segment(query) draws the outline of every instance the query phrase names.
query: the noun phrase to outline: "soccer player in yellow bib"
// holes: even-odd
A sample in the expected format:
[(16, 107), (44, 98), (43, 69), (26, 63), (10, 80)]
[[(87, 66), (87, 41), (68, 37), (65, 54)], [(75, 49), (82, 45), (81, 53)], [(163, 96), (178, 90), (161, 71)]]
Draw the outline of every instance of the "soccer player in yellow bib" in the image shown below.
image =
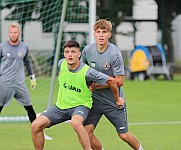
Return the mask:
[(115, 79), (95, 70), (95, 69), (91, 68), (87, 65), (79, 61), (81, 55), (79, 43), (75, 41), (67, 41), (64, 45), (64, 55), (65, 59), (61, 59), (58, 64), (59, 68), (59, 74), (58, 78), (59, 82), (59, 88), (58, 95), (56, 103), (45, 112), (42, 113), (32, 124), (32, 138), (34, 146), (36, 150), (40, 150), (44, 149), (44, 138), (43, 129), (68, 120), (71, 120), (72, 127), (77, 134), (79, 141), (81, 145), (84, 150), (90, 150), (91, 148), (90, 140), (88, 134), (84, 128), (83, 124), (88, 115), (89, 111), (92, 106), (92, 102), (91, 91), (94, 89), (89, 89), (89, 86), (94, 82), (104, 86), (105, 83), (109, 84), (110, 88), (113, 93), (115, 100), (118, 105), (123, 105), (124, 100), (118, 96), (117, 83), (116, 85)]

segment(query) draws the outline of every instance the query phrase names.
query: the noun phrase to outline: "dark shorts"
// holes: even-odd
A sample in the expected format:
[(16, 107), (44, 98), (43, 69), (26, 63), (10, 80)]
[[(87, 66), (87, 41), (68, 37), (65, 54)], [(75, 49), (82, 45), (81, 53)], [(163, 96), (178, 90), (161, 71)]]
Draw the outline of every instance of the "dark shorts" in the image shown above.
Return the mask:
[(59, 123), (69, 120), (71, 120), (72, 116), (74, 115), (78, 115), (82, 116), (84, 120), (86, 119), (90, 110), (88, 107), (84, 106), (78, 106), (73, 108), (65, 109), (61, 109), (59, 108), (55, 105), (54, 105), (41, 114), (42, 115), (46, 116), (51, 122), (51, 125), (49, 126), (52, 126)]
[(98, 123), (102, 116), (103, 115), (113, 124), (117, 132), (117, 133), (122, 134), (128, 132), (127, 116), (126, 107), (126, 103), (124, 107), (125, 108), (120, 109), (115, 107), (116, 106), (111, 105), (108, 103), (100, 101), (93, 103), (93, 107), (92, 107), (86, 120), (84, 124), (84, 126), (92, 124), (96, 127)]
[(9, 104), (13, 97), (17, 100), (19, 104), (26, 106), (32, 105), (31, 101), (30, 100), (30, 96), (27, 88), (25, 84), (15, 85), (9, 85), (1, 84), (0, 87), (0, 106), (8, 105)]

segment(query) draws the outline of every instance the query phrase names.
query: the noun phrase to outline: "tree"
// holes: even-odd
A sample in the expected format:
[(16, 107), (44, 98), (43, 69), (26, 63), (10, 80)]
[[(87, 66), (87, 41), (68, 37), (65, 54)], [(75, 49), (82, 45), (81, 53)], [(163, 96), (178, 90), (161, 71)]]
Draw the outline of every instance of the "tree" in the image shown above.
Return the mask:
[(171, 33), (172, 35), (172, 27), (171, 22), (172, 24), (173, 19), (181, 13), (181, 4), (180, 0), (155, 0), (158, 6), (158, 25), (160, 29), (162, 32), (162, 44), (166, 49), (167, 47), (167, 57), (168, 61), (172, 62), (174, 61), (173, 52), (173, 43)]
[(122, 22), (125, 16), (132, 16), (132, 12), (133, 0), (97, 0), (97, 14), (98, 18), (100, 18), (107, 19), (111, 21), (113, 26), (112, 34), (113, 34), (111, 41), (116, 44), (114, 36), (115, 35), (117, 26)]
[[(162, 44), (167, 52), (167, 57), (168, 61), (172, 62), (174, 61), (173, 54), (173, 48), (172, 35), (171, 37), (172, 31), (172, 24), (171, 24), (174, 18), (178, 16), (181, 12), (181, 4), (180, 0), (155, 0), (158, 6), (158, 26), (159, 28), (162, 32)], [(114, 44), (115, 42), (114, 35), (116, 32), (116, 28), (123, 20), (125, 16), (132, 16), (132, 8), (134, 1), (132, 0), (97, 0), (97, 14), (98, 18), (108, 18), (113, 24), (113, 35), (111, 40)]]

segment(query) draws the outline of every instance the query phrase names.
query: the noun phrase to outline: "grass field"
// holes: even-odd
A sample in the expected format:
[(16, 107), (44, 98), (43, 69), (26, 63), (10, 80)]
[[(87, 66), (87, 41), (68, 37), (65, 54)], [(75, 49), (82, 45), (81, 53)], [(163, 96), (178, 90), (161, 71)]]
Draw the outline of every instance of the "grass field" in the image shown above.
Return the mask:
[[(154, 80), (155, 81), (148, 80), (141, 82), (136, 80), (134, 81), (125, 80), (124, 87), (125, 96), (126, 96), (128, 115), (129, 131), (136, 135), (141, 142), (145, 150), (181, 150), (181, 81), (181, 75), (175, 75), (174, 80), (172, 81), (166, 81), (162, 79)], [(0, 122), (0, 150), (33, 150), (33, 145), (31, 139), (31, 126), (29, 122), (24, 122), (16, 123), (18, 122), (4, 123)], [(45, 142), (45, 150), (81, 150), (81, 148), (76, 135), (68, 123), (63, 123), (53, 127), (44, 131), (50, 136), (55, 140)], [(103, 145), (105, 150), (128, 150), (132, 149), (119, 139), (114, 129), (110, 123), (103, 117), (95, 131), (96, 135), (98, 136), (101, 141)], [(2, 115), (3, 116), (16, 114), (21, 115), (26, 115), (25, 110), (14, 101), (7, 107), (3, 110)], [(31, 92), (32, 101), (37, 112), (41, 112), (42, 110), (46, 109), (47, 105), (47, 101), (43, 100), (39, 100), (40, 96), (38, 94), (39, 87), (37, 87), (36, 91)], [(45, 95), (40, 98), (42, 99), (47, 99), (47, 95)], [(42, 81), (40, 79), (38, 81), (40, 85)], [(57, 89), (55, 88), (55, 94)], [(48, 93), (48, 89), (46, 92)]]

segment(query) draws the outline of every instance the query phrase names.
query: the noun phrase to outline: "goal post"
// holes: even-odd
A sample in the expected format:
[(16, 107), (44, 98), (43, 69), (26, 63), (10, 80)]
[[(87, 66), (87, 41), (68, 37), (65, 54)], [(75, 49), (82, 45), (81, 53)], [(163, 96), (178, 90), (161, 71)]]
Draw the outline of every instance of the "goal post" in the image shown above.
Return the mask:
[(55, 79), (57, 70), (57, 63), (59, 58), (60, 50), (62, 35), (63, 28), (63, 24), (65, 20), (66, 11), (67, 7), (67, 0), (64, 0), (63, 2), (63, 6), (62, 11), (60, 24), (59, 29), (57, 41), (57, 44), (55, 54), (53, 66), (52, 75), (50, 88), (50, 92), (48, 102), (48, 106), (49, 108), (52, 104), (52, 101), (54, 86)]
[[(97, 0), (53, 0), (2, 0), (0, 3), (0, 42), (8, 41), (8, 28), (11, 22), (18, 22), (21, 27), (21, 36), (20, 40), (24, 41), (28, 45), (29, 49), (29, 53), (37, 80), (37, 85), (34, 91), (30, 91), (30, 84), (29, 77), (26, 78), (26, 83), (29, 89), (30, 94), (31, 100), (35, 109), (36, 113), (40, 113), (52, 105), (56, 101), (58, 89), (57, 70), (57, 64), (59, 59), (63, 57), (63, 45), (65, 41), (70, 40), (75, 40), (79, 42), (82, 50), (86, 44), (90, 43), (91, 39), (91, 35), (90, 30), (92, 25), (92, 21), (96, 22), (95, 21), (95, 15), (92, 20), (90, 17), (94, 15), (90, 14), (91, 13), (95, 14), (95, 10), (90, 10), (90, 5)], [(2, 117), (6, 117), (6, 122), (10, 117), (12, 121), (12, 116), (21, 117), (20, 120), (23, 120), (21, 116), (26, 116), (27, 115), (22, 106), (18, 105), (18, 103), (13, 99), (11, 103), (6, 107), (3, 110), (0, 117), (0, 122), (3, 121)]]

